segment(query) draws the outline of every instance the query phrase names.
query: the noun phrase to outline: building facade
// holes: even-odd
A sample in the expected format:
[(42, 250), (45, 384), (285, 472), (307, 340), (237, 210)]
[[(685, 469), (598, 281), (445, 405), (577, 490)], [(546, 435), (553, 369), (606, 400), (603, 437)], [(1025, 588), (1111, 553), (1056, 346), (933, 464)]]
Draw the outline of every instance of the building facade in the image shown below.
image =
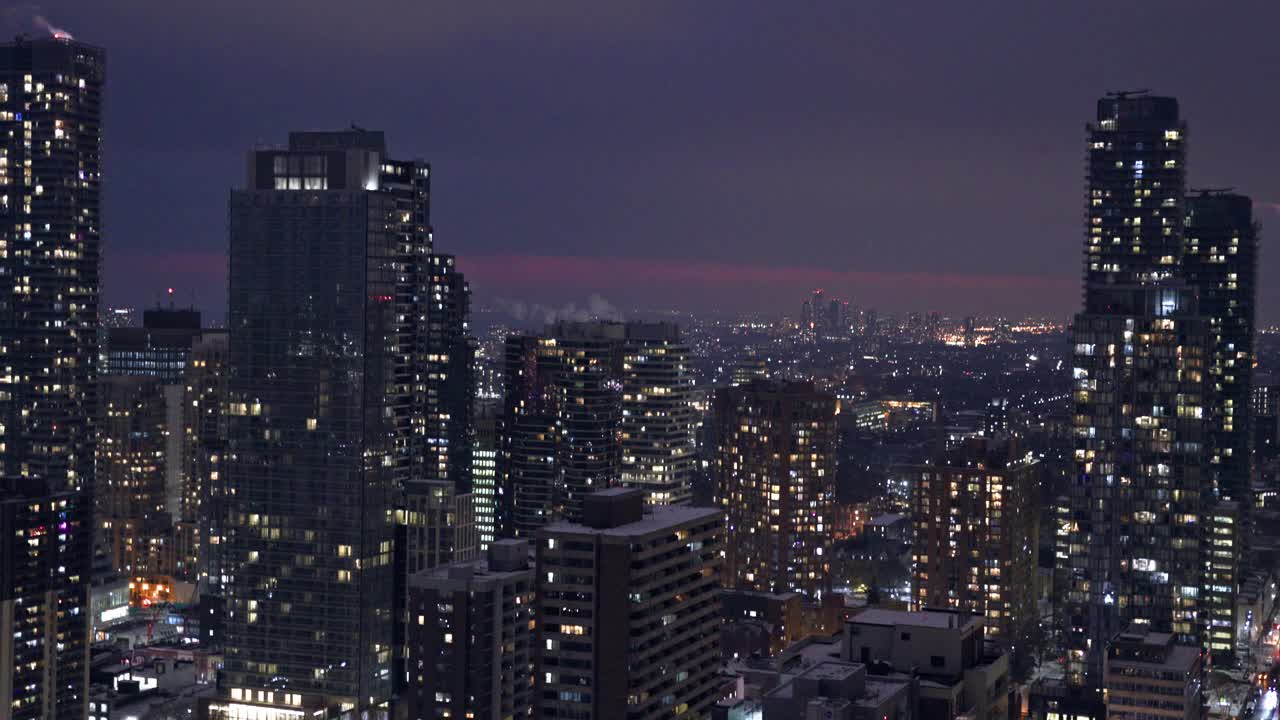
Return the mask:
[(130, 577), (172, 575), (175, 569), (175, 552), (172, 520), (168, 514), (166, 485), (168, 425), (165, 386), (154, 376), (102, 376), (100, 386), (101, 418), (99, 422), (98, 467), (95, 500), (95, 522), (99, 538), (98, 551), (109, 556), (112, 570)]
[(678, 327), (669, 323), (633, 323), (628, 325), (623, 357), (621, 437), (622, 451), (620, 480), (622, 485), (644, 489), (649, 504), (680, 504), (689, 502), (696, 452), (696, 411), (693, 405), (693, 379), (690, 363), (690, 349), (681, 339)]
[(725, 586), (773, 593), (791, 591), (818, 597), (831, 589), (827, 547), (834, 530), (837, 438), (835, 397), (816, 391), (811, 384), (753, 381), (749, 384), (720, 390), (715, 401), (718, 443), (714, 472), (716, 499), (727, 515)]
[(213, 717), (233, 716), (251, 706), (386, 714), (393, 691), (392, 669), (397, 640), (395, 560), (396, 515), (407, 479), (426, 472), (425, 385), (413, 379), (428, 348), (427, 297), (431, 240), (427, 224), (428, 165), (389, 158), (382, 133), (355, 129), (349, 131), (291, 133), (288, 149), (250, 152), (246, 187), (231, 194), (227, 448), (221, 471), (225, 474), (222, 574), (226, 576), (225, 695), (207, 709)]
[[(105, 52), (61, 34), (39, 39), (21, 38), (0, 45), (0, 277), (0, 338), (0, 362), (7, 370), (0, 404), (0, 477), (42, 482), (46, 494), (79, 493), (67, 500), (69, 526), (87, 530), (68, 534), (67, 582), (38, 606), (37, 612), (49, 635), (42, 639), (41, 694), (19, 713), (44, 718), (81, 718), (86, 715), (89, 619), (88, 592), (92, 539), (90, 531), (95, 472), (101, 244), (102, 108), (105, 71)], [(5, 656), (0, 677), (17, 671)]]
[(538, 684), (534, 715), (540, 718), (621, 719), (706, 717), (718, 697), (720, 607), (717, 595), (724, 529), (722, 513), (714, 509), (671, 505), (645, 509), (642, 490), (615, 488), (584, 497), (582, 523), (555, 522), (538, 530), (535, 661)]
[(1039, 465), (1033, 454), (1020, 452), (1016, 441), (994, 442), (975, 440), (960, 448), (946, 453), (933, 465), (914, 468), (914, 530), (911, 609), (954, 608), (985, 616), (984, 630), (987, 638), (1010, 650), (1029, 643), (1038, 615)]
[(1199, 647), (1176, 644), (1171, 634), (1150, 632), (1135, 628), (1116, 636), (1107, 647), (1105, 664), (1106, 720), (1143, 720), (1154, 717), (1176, 720), (1199, 720), (1204, 717), (1205, 702), (1203, 689), (1202, 654)]
[(415, 574), (409, 579), (409, 680), (406, 700), (409, 718), (455, 717), (482, 720), (508, 720), (531, 717), (535, 687), (533, 659), (533, 622), (535, 580), (528, 539), (509, 539), (492, 542), (484, 560), (453, 563)]

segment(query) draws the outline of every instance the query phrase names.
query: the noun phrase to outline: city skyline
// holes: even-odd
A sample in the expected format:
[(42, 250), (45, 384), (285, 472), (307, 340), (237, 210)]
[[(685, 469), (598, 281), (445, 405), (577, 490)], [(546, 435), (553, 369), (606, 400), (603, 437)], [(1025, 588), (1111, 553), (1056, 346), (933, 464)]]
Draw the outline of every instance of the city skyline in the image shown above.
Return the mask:
[[(535, 720), (854, 720), (1276, 720), (1280, 715), (1280, 325), (1268, 325), (1267, 216), (1280, 213), (1269, 183), (1272, 99), (1257, 97), (1259, 20), (1170, 2), (1146, 13), (1088, 1), (1065, 12), (891, 8), (873, 13), (820, 0), (800, 14), (754, 0), (613, 7), (580, 1), (512, 7), (336, 3), (197, 6), (181, 16), (123, 1), (115, 13), (54, 3), (0, 8), (0, 25), (26, 28), (0, 45), (0, 691), (0, 720), (422, 720), (425, 716)], [(221, 187), (223, 155), (235, 156), (238, 174)]]
[[(665, 277), (669, 307), (758, 311), (816, 286), (892, 312), (957, 307), (966, 313), (1045, 314), (1066, 319), (1074, 310), (1078, 205), (1069, 168), (1077, 167), (1086, 105), (1102, 90), (1146, 87), (1180, 98), (1191, 124), (1191, 187), (1231, 185), (1256, 199), (1264, 226), (1277, 217), (1280, 189), (1265, 171), (1280, 154), (1268, 128), (1278, 103), (1266, 93), (1265, 70), (1280, 60), (1264, 36), (1280, 10), (1257, 6), (1225, 15), (1191, 3), (1165, 4), (1171, 27), (1134, 42), (1127, 30), (1146, 15), (1140, 8), (1118, 8), (1091, 3), (1005, 14), (916, 4), (879, 15), (824, 2), (801, 16), (761, 2), (693, 8), (660, 2), (624, 11), (566, 2), (507, 14), (481, 4), (450, 8), (375, 3), (354, 18), (327, 2), (309, 4), (305, 18), (278, 5), (250, 8), (235, 2), (166, 12), (129, 4), (102, 8), (55, 1), (39, 8), (51, 20), (95, 44), (115, 48), (114, 103), (107, 107), (117, 191), (107, 196), (107, 215), (130, 228), (112, 238), (104, 294), (109, 304), (147, 305), (165, 285), (216, 313), (225, 295), (224, 197), (237, 179), (243, 147), (272, 140), (277, 128), (375, 127), (428, 158), (447, 183), (438, 221), (483, 307), (501, 299), (558, 306), (600, 294), (622, 308), (639, 303), (654, 277)], [(346, 82), (381, 64), (384, 52), (408, 62), (379, 81)], [(1267, 310), (1280, 291), (1261, 287), (1261, 325), (1277, 320)], [(33, 30), (27, 14), (9, 12), (6, 31)], [(164, 81), (174, 103), (157, 102), (152, 82)], [(176, 108), (211, 107), (214, 124)], [(296, 75), (297, 83), (279, 84), (266, 67)], [(1207, 55), (1233, 73), (1215, 74), (1199, 58)], [(339, 64), (333, 42), (348, 33)], [(429, 107), (426, 124), (405, 122)], [(1279, 266), (1264, 252), (1262, 273)]]

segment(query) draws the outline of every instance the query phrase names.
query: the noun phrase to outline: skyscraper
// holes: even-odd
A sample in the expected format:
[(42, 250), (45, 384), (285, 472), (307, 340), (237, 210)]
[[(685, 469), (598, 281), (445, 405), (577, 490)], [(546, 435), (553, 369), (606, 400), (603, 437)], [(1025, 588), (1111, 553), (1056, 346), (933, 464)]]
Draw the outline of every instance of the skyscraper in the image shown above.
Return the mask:
[(1187, 198), (1184, 249), (1181, 258), (1181, 273), (1198, 289), (1201, 314), (1208, 320), (1211, 345), (1207, 371), (1214, 390), (1209, 411), (1212, 418), (1208, 442), (1213, 482), (1212, 530), (1207, 564), (1209, 617), (1208, 644), (1216, 662), (1231, 657), (1235, 650), (1235, 610), (1243, 543), (1251, 523), (1254, 433), (1251, 394), (1253, 376), (1258, 236), (1249, 197), (1223, 191), (1199, 191)]
[(1067, 682), (1086, 691), (1086, 700), (1098, 705), (1106, 643), (1131, 625), (1175, 635), (1182, 642), (1207, 645), (1209, 537), (1214, 511), (1212, 452), (1213, 383), (1210, 378), (1213, 349), (1210, 321), (1201, 313), (1198, 288), (1188, 283), (1183, 262), (1186, 130), (1174, 99), (1121, 93), (1100, 100), (1089, 137), (1084, 311), (1076, 317), (1073, 330), (1075, 461), (1065, 539), (1058, 556), (1068, 565), (1064, 620)]
[[(91, 543), (91, 498), (94, 485), (100, 276), (102, 105), (105, 53), (61, 33), (49, 38), (17, 40), (0, 45), (0, 277), (0, 362), (6, 369), (5, 390), (0, 396), (0, 478), (21, 478), (43, 486), (42, 492), (67, 504), (68, 547), (66, 573), (34, 609), (43, 632), (37, 682), (41, 691), (13, 713), (15, 717), (82, 718), (86, 714), (89, 617), (87, 597)], [(0, 674), (14, 672), (8, 656), (0, 659)]]
[(240, 712), (248, 705), (380, 713), (385, 711), (393, 690), (392, 665), (397, 620), (393, 555), (395, 512), (407, 480), (428, 464), (423, 428), (428, 405), (422, 383), (413, 379), (426, 352), (431, 240), (427, 225), (428, 166), (423, 162), (390, 159), (382, 133), (355, 129), (349, 131), (291, 133), (288, 149), (250, 152), (246, 188), (231, 194), (228, 384), (228, 436), (222, 573), (226, 574), (226, 695), (210, 708)]
[(696, 446), (696, 417), (692, 402), (692, 375), (686, 347), (676, 326), (670, 323), (622, 322), (563, 322), (549, 325), (541, 336), (512, 336), (507, 339), (504, 378), (505, 391), (504, 410), (500, 422), (499, 500), (507, 509), (507, 534), (524, 535), (559, 517), (576, 522), (581, 511), (581, 498), (595, 491), (621, 484), (645, 489), (648, 501), (655, 504), (681, 503), (689, 497)]
[(616, 485), (620, 476), (621, 450), (619, 433), (622, 414), (622, 347), (627, 331), (621, 323), (558, 323), (547, 332), (554, 340), (559, 360), (556, 373), (557, 437), (557, 487), (562, 515), (572, 523), (581, 520), (582, 499), (593, 492)]
[(228, 336), (226, 332), (204, 333), (193, 345), (184, 373), (184, 394), (182, 432), (183, 453), (182, 496), (178, 529), (178, 555), (181, 575), (202, 583), (202, 593), (221, 595), (221, 573), (217, 554), (221, 547), (223, 514), (222, 496), (225, 486), (222, 470), (225, 458), (227, 431), (227, 366)]
[(495, 524), (499, 535), (528, 537), (538, 528), (550, 521), (556, 513), (556, 447), (557, 439), (555, 383), (558, 362), (554, 342), (533, 336), (514, 335), (507, 338), (504, 348), (504, 409), (498, 420), (498, 482)]
[(641, 490), (614, 488), (583, 497), (582, 522), (555, 521), (537, 532), (537, 597), (536, 676), (541, 682), (535, 698), (536, 718), (631, 719), (667, 717), (704, 718), (718, 697), (720, 606), (717, 595), (724, 527), (720, 510), (682, 506), (645, 507)]
[(773, 593), (792, 591), (818, 596), (830, 591), (829, 561), (826, 554), (833, 530), (837, 455), (836, 400), (807, 383), (758, 381), (718, 391), (714, 413), (718, 427), (718, 445), (715, 464), (715, 496), (727, 515), (726, 586)]
[(621, 428), (622, 457), (621, 484), (643, 489), (650, 504), (681, 504), (689, 501), (696, 450), (696, 412), (692, 403), (693, 379), (690, 366), (690, 349), (682, 341), (677, 327), (669, 323), (632, 323), (627, 326), (622, 375), (623, 386)]

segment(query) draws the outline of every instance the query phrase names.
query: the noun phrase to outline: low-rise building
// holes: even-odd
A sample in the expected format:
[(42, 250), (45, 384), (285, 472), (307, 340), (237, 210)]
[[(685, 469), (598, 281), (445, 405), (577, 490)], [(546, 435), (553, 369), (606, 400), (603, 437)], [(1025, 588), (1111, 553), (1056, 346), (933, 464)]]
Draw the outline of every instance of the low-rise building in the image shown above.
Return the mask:
[(885, 663), (866, 664), (841, 660), (841, 635), (810, 637), (792, 645), (775, 658), (754, 658), (729, 662), (728, 677), (735, 681), (732, 692), (712, 709), (713, 720), (788, 720), (792, 718), (814, 718), (842, 720), (909, 720), (928, 717), (917, 713), (919, 680), (911, 674), (896, 672)]
[(1004, 720), (1009, 713), (1009, 654), (988, 654), (985, 649), (982, 617), (961, 611), (931, 609), (912, 612), (879, 608), (869, 608), (847, 620), (844, 641), (843, 660), (865, 663), (886, 662), (897, 672), (914, 673), (920, 677), (919, 708), (921, 718), (952, 718), (962, 714), (973, 720)]
[(1197, 647), (1175, 644), (1173, 634), (1149, 632), (1135, 626), (1114, 638), (1107, 648), (1104, 672), (1104, 692), (1107, 720), (1145, 720), (1152, 718), (1175, 720), (1200, 720), (1204, 712), (1202, 650)]

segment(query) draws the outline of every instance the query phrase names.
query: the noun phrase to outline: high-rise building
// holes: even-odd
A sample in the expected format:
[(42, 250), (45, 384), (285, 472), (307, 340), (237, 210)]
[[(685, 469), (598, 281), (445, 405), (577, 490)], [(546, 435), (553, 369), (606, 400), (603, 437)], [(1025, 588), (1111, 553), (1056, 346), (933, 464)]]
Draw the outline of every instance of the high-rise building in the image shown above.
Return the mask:
[(488, 547), (486, 559), (444, 565), (412, 575), (408, 580), (409, 646), (408, 717), (413, 718), (449, 717), (482, 720), (508, 720), (531, 717), (535, 690), (533, 656), (535, 580), (528, 539), (497, 540)]
[(497, 463), (498, 453), (497, 416), (490, 407), (475, 416), (475, 433), (471, 461), (472, 493), (474, 497), (475, 519), (480, 551), (484, 552), (490, 544), (496, 540), (499, 527), (499, 516), (500, 488), (497, 481)]
[(1182, 264), (1185, 211), (1185, 128), (1174, 99), (1121, 93), (1100, 100), (1089, 135), (1084, 311), (1075, 318), (1073, 365), (1076, 470), (1070, 488), (1070, 511), (1059, 559), (1067, 565), (1063, 635), (1066, 642), (1066, 678), (1094, 708), (1099, 707), (1105, 649), (1110, 639), (1135, 623), (1147, 630), (1172, 634), (1181, 642), (1208, 645), (1210, 550), (1215, 507), (1211, 430), (1214, 407), (1212, 325), (1200, 309), (1198, 288), (1188, 283)]
[(1065, 558), (1071, 570), (1067, 598), (1068, 679), (1096, 686), (1100, 679), (1102, 653), (1108, 639), (1136, 621), (1155, 631), (1173, 633), (1186, 642), (1204, 641), (1206, 533), (1210, 508), (1211, 470), (1207, 458), (1210, 346), (1207, 323), (1197, 312), (1194, 289), (1165, 284), (1154, 286), (1128, 285), (1091, 289), (1090, 299), (1103, 309), (1078, 315), (1073, 329), (1077, 473), (1071, 488), (1071, 513)]
[(818, 597), (831, 589), (827, 549), (833, 533), (837, 452), (836, 399), (807, 383), (756, 381), (746, 385), (722, 389), (717, 394), (714, 413), (718, 427), (718, 446), (715, 465), (715, 496), (727, 515), (726, 586), (774, 593), (792, 591)]
[(425, 379), (427, 398), (427, 459), (423, 476), (427, 481), (449, 481), (457, 494), (469, 492), (473, 427), (473, 400), (475, 393), (475, 370), (476, 340), (469, 335), (470, 289), (465, 279), (455, 266), (455, 259), (452, 255), (434, 254), (428, 259), (429, 275), (428, 331), (426, 342), (425, 366), (422, 370)]
[(511, 336), (506, 341), (504, 410), (500, 422), (499, 493), (506, 534), (525, 535), (558, 518), (579, 520), (583, 495), (620, 484), (645, 488), (650, 502), (661, 504), (681, 502), (689, 497), (696, 441), (696, 417), (692, 402), (692, 371), (677, 327), (668, 323), (568, 322), (549, 325), (542, 336)]
[(954, 608), (985, 616), (985, 636), (1008, 650), (1026, 646), (1039, 619), (1037, 608), (1040, 465), (1032, 454), (1020, 451), (1015, 439), (1002, 442), (977, 439), (942, 455), (935, 464), (913, 468), (913, 507), (914, 531), (911, 609)]
[(1212, 418), (1208, 443), (1213, 481), (1213, 510), (1210, 523), (1212, 530), (1207, 564), (1209, 617), (1207, 643), (1216, 661), (1228, 660), (1235, 651), (1235, 611), (1243, 542), (1249, 527), (1252, 501), (1254, 428), (1251, 398), (1253, 375), (1258, 235), (1249, 197), (1222, 191), (1200, 191), (1186, 199), (1185, 237), (1180, 267), (1181, 274), (1199, 290), (1200, 313), (1208, 320), (1211, 346), (1208, 370), (1213, 389), (1210, 412)]
[(720, 510), (683, 506), (644, 506), (643, 491), (615, 487), (583, 498), (581, 523), (559, 521), (537, 531), (536, 676), (540, 682), (534, 703), (537, 718), (630, 719), (668, 717), (705, 718), (718, 698), (720, 608), (717, 595), (724, 527)]
[(110, 375), (102, 377), (100, 385), (101, 417), (99, 421), (98, 461), (95, 500), (95, 518), (100, 552), (109, 557), (112, 570), (130, 577), (173, 575), (176, 563), (173, 524), (166, 505), (167, 425), (165, 387), (156, 377)]
[(143, 327), (122, 326), (109, 328), (107, 336), (107, 364), (105, 372), (110, 375), (147, 376), (159, 378), (166, 384), (180, 384), (194, 342), (202, 333), (200, 312), (194, 309), (158, 308), (143, 311)]
[(177, 531), (179, 576), (201, 583), (203, 592), (219, 595), (222, 575), (217, 559), (222, 540), (224, 478), (222, 472), (227, 436), (227, 367), (228, 335), (224, 332), (205, 332), (194, 343), (184, 371), (184, 393), (182, 431), (183, 454), (182, 495)]
[(550, 521), (556, 515), (556, 455), (557, 433), (555, 381), (558, 361), (553, 341), (530, 336), (514, 335), (507, 337), (504, 348), (504, 406), (498, 421), (498, 498), (495, 522), (498, 536), (529, 536), (538, 528)]
[[(23, 671), (39, 674), (39, 690), (11, 712), (15, 717), (82, 718), (86, 715), (89, 618), (88, 589), (94, 480), (99, 324), (101, 201), (102, 101), (105, 73), (105, 52), (59, 33), (50, 38), (22, 38), (0, 45), (0, 275), (4, 278), (0, 292), (0, 359), (7, 381), (0, 398), (0, 477), (43, 482), (47, 494), (78, 493), (67, 499), (68, 526), (87, 529), (67, 534), (66, 575), (57, 579), (57, 589), (33, 607), (45, 634), (36, 641), (41, 655), (36, 668)], [(0, 677), (17, 671), (7, 655), (0, 659)]]
[(392, 160), (381, 132), (354, 130), (290, 133), (288, 149), (256, 150), (248, 155), (246, 188), (231, 193), (227, 438), (221, 571), (226, 577), (225, 694), (205, 708), (210, 714), (266, 712), (263, 708), (379, 714), (385, 712), (393, 692), (399, 602), (393, 570), (397, 512), (407, 479), (425, 472), (427, 396), (417, 376), (428, 347), (431, 239), (427, 225), (429, 169), (425, 162)]
[(593, 492), (616, 485), (620, 477), (621, 453), (620, 435), (622, 412), (622, 394), (621, 369), (626, 327), (620, 323), (593, 322), (589, 323), (560, 323), (548, 329), (549, 336), (553, 338), (559, 359), (555, 383), (557, 412), (557, 486), (561, 511), (565, 519), (574, 522), (581, 520), (582, 499)]
[(622, 451), (621, 484), (643, 489), (650, 504), (677, 504), (689, 502), (696, 447), (696, 412), (692, 402), (693, 379), (690, 366), (690, 348), (681, 340), (678, 328), (671, 323), (630, 323), (627, 327), (622, 374), (622, 404), (621, 435)]
[(0, 636), (6, 639), (0, 645), (0, 704), (4, 717), (14, 720), (70, 720), (84, 717), (85, 683), (88, 675), (87, 634), (89, 607), (83, 599), (88, 582), (89, 544), (81, 538), (90, 534), (90, 527), (81, 520), (89, 515), (75, 505), (88, 499), (85, 494), (71, 491), (50, 492), (47, 482), (33, 478), (0, 478)]

